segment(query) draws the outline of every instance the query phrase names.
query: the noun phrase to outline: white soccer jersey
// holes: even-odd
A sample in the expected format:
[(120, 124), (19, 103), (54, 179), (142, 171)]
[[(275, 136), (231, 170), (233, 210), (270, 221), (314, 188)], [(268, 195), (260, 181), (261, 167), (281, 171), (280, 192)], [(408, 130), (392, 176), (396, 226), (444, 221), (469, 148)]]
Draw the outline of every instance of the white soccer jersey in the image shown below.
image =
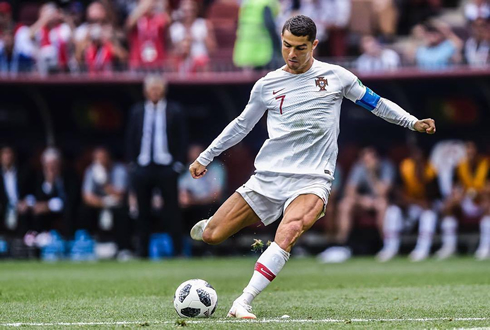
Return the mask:
[(267, 110), (267, 125), (269, 137), (260, 150), (255, 161), (256, 173), (297, 174), (319, 176), (333, 178), (338, 150), (337, 139), (340, 131), (339, 127), (341, 104), (344, 97), (354, 102), (372, 104), (372, 112), (388, 121), (412, 129), (416, 119), (395, 104), (379, 97), (360, 83), (356, 76), (342, 67), (314, 60), (312, 67), (303, 74), (294, 74), (284, 71), (284, 67), (274, 71), (257, 81), (252, 90), (250, 100), (242, 113), (226, 127), (223, 131), (199, 157), (197, 161), (206, 167), (217, 156), (240, 141), (248, 134)]

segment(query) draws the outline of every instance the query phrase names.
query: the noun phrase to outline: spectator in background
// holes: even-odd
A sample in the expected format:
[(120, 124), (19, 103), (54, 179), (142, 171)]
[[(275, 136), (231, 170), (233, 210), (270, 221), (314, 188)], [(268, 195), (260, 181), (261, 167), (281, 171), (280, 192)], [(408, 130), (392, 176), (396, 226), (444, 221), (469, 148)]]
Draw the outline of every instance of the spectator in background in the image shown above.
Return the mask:
[(383, 233), (384, 243), (383, 248), (377, 255), (378, 260), (382, 262), (390, 260), (397, 255), (400, 245), (400, 236), (403, 231), (412, 231), (418, 222), (418, 237), (416, 246), (409, 256), (412, 261), (421, 261), (428, 258), (432, 244), (432, 239), (436, 229), (437, 221), (437, 207), (440, 196), (437, 173), (435, 168), (428, 160), (423, 150), (417, 147), (412, 147), (411, 153), (410, 157), (405, 159), (400, 163), (399, 170), (400, 185), (396, 191), (396, 196), (394, 202), (387, 208), (383, 226)]
[(79, 185), (75, 176), (67, 170), (62, 168), (62, 159), (60, 151), (58, 149), (50, 147), (45, 150), (41, 156), (42, 170), (35, 182), (34, 193), (35, 201), (30, 209), (33, 216), (33, 222), (28, 229), (40, 232), (55, 229), (59, 231), (66, 237), (70, 237), (73, 233), (74, 227), (76, 223), (76, 211), (79, 205)]
[(17, 71), (17, 65), (16, 56), (14, 52), (14, 38), (13, 31), (4, 31), (0, 36), (0, 73), (13, 72)]
[(276, 31), (275, 23), (275, 19), (279, 13), (279, 2), (276, 0), (250, 0), (248, 1), (243, 1), (240, 8), (237, 33), (233, 56), (233, 62), (237, 67), (256, 68), (260, 68), (267, 65), (281, 54), (280, 43), (280, 39)]
[(483, 19), (490, 19), (490, 2), (487, 0), (470, 0), (465, 4), (464, 11), (465, 17), (469, 22), (474, 21), (480, 18)]
[(167, 30), (170, 23), (170, 18), (166, 10), (166, 2), (163, 0), (140, 0), (139, 4), (131, 13), (127, 19), (126, 24), (126, 28), (129, 33), (130, 57), (130, 68), (155, 68), (162, 67), (166, 58), (167, 49), (166, 44)]
[(418, 48), (416, 54), (416, 63), (419, 68), (432, 70), (443, 69), (448, 67), (455, 63), (461, 63), (461, 51), (463, 47), (463, 43), (461, 39), (454, 34), (449, 26), (442, 22), (426, 23), (424, 29), (424, 33), (425, 45)]
[(124, 165), (113, 161), (109, 151), (103, 147), (99, 147), (93, 151), (93, 162), (85, 171), (82, 189), (83, 206), (81, 211), (79, 228), (85, 229), (89, 230), (92, 234), (99, 233), (99, 238), (102, 238), (112, 231), (111, 239), (116, 241), (118, 248), (121, 253), (127, 252), (131, 247), (131, 229), (125, 200), (127, 196), (128, 184), (128, 175)]
[(72, 31), (70, 25), (65, 22), (66, 18), (54, 3), (45, 3), (40, 10), (39, 18), (29, 29), (29, 36), (34, 45), (37, 66), (41, 73), (46, 73), (59, 70), (63, 71), (68, 69), (69, 53), (70, 44), (72, 40)]
[(14, 55), (14, 24), (12, 18), (11, 7), (8, 2), (0, 2), (0, 73), (4, 73), (6, 72), (13, 71)]
[[(193, 179), (190, 172), (186, 171), (179, 177), (179, 203), (183, 211), (184, 222), (188, 230), (199, 220), (210, 217), (217, 210), (225, 196), (226, 182), (226, 172), (223, 164), (218, 159), (207, 168), (207, 174), (202, 181)], [(190, 163), (196, 159), (205, 149), (202, 145), (194, 144), (189, 147), (188, 158)]]
[(0, 1), (0, 38), (1, 38), (3, 34), (9, 31), (13, 31), (14, 29), (14, 23), (12, 19), (12, 10), (11, 6), (8, 2), (2, 1)]
[(178, 192), (177, 187), (178, 175), (183, 171), (186, 160), (187, 141), (186, 126), (182, 112), (177, 104), (166, 99), (166, 82), (159, 76), (153, 75), (146, 78), (144, 84), (144, 93), (147, 101), (133, 106), (129, 120), (127, 139), (127, 158), (131, 165), (131, 185), (136, 195), (138, 210), (137, 230), (139, 238), (138, 254), (142, 257), (147, 257), (149, 238), (152, 229), (151, 216), (150, 218), (152, 196), (155, 188), (159, 188), (164, 200), (164, 216), (171, 232), (177, 255), (182, 253), (182, 224), (181, 215), (178, 205)]
[(21, 172), (16, 163), (16, 157), (14, 149), (9, 146), (5, 146), (0, 149), (0, 201), (0, 233), (6, 233), (15, 236), (22, 237), (25, 233), (26, 229), (25, 227), (26, 221), (25, 217), (28, 206), (25, 197), (29, 192), (27, 187), (28, 181), (25, 173)]
[(84, 62), (89, 72), (111, 72), (117, 63), (124, 63), (127, 58), (127, 52), (119, 43), (112, 27), (113, 26), (107, 25), (102, 26), (96, 25), (91, 27), (86, 48), (83, 50)]
[(350, 20), (351, 12), (351, 0), (322, 0), (323, 8), (322, 12), (323, 16), (322, 20), (327, 32), (327, 38), (328, 55), (335, 57), (342, 57), (347, 55), (347, 27)]
[[(32, 52), (29, 52), (27, 57), (20, 53), (18, 47), (16, 45), (21, 45), (21, 43), (16, 41), (15, 32), (15, 25), (12, 16), (12, 9), (9, 3), (1, 0), (0, 5), (0, 73), (14, 72), (29, 70), (32, 66)], [(31, 42), (27, 36), (28, 41)]]
[[(358, 162), (352, 168), (344, 189), (344, 194), (338, 206), (337, 221), (338, 232), (336, 239), (337, 243), (342, 246), (346, 246), (354, 223), (354, 217), (361, 212), (374, 212), (375, 216), (376, 225), (381, 235), (383, 231), (383, 223), (386, 210), (388, 206), (388, 195), (393, 185), (395, 176), (394, 166), (387, 160), (382, 160), (375, 149), (371, 147), (367, 147), (361, 151)], [(334, 260), (338, 262), (344, 261), (350, 257), (351, 253), (349, 249), (345, 248), (339, 249), (335, 247), (325, 250), (319, 257), (322, 261), (327, 262)]]
[(87, 9), (87, 21), (78, 27), (75, 33), (75, 56), (78, 62), (90, 72), (109, 72), (113, 70), (114, 66), (118, 63), (125, 62), (127, 58), (127, 51), (121, 46), (120, 41), (117, 35), (117, 30), (110, 22), (107, 14), (107, 10), (101, 2), (96, 1), (91, 3)]
[(471, 23), (471, 37), (466, 41), (464, 50), (466, 62), (472, 67), (484, 67), (490, 65), (490, 19), (486, 19), (478, 18)]
[[(104, 6), (98, 1), (94, 1), (87, 7), (86, 14), (86, 21), (77, 27), (74, 33), (74, 40), (76, 48), (84, 48), (84, 44), (89, 36), (91, 27), (92, 25), (101, 26), (108, 25), (109, 21), (107, 17), (107, 12)], [(79, 50), (78, 53), (83, 52)]]
[(216, 49), (216, 41), (212, 24), (211, 22), (203, 18), (198, 18), (198, 3), (193, 0), (182, 0), (178, 12), (180, 19), (173, 23), (170, 28), (170, 37), (176, 53), (179, 59), (179, 66), (181, 71), (186, 72), (192, 72), (201, 71), (206, 68), (209, 62), (209, 55)]
[(376, 23), (378, 32), (382, 37), (385, 42), (393, 41), (393, 39), (396, 35), (397, 31), (397, 27), (399, 14), (397, 6), (398, 0), (372, 0), (373, 10), (375, 14)]
[(400, 66), (400, 57), (394, 50), (386, 49), (372, 36), (364, 36), (361, 41), (361, 49), (363, 54), (357, 59), (356, 64), (357, 70), (361, 72), (390, 71), (394, 70)]
[(458, 217), (461, 223), (465, 220), (478, 219), (480, 226), (480, 244), (474, 256), (478, 259), (490, 259), (490, 194), (489, 190), (490, 168), (490, 164), (488, 158), (478, 152), (478, 148), (474, 142), (468, 141), (466, 144), (466, 158), (456, 167), (454, 175), (454, 181), (452, 191), (445, 202), (443, 209), (444, 216), (441, 223), (442, 245), (441, 249), (436, 252), (437, 257), (441, 259), (445, 259), (453, 255), (457, 249), (457, 237)]

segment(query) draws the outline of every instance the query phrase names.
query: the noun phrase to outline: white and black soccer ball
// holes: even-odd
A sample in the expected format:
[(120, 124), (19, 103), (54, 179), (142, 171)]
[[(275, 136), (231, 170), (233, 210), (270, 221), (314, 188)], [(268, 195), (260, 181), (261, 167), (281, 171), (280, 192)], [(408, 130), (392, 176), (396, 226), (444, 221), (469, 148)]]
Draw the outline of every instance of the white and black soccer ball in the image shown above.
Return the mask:
[(207, 282), (200, 279), (194, 279), (183, 282), (177, 289), (174, 296), (174, 306), (177, 313), (182, 317), (210, 317), (216, 310), (218, 298), (215, 289)]

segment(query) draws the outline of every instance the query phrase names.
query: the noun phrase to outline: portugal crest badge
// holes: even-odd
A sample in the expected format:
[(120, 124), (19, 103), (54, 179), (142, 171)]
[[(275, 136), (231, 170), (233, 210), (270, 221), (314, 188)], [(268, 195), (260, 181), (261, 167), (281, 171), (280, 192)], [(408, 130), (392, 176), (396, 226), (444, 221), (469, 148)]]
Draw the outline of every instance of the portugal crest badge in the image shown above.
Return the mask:
[(326, 86), (328, 86), (328, 80), (323, 77), (317, 77), (317, 79), (315, 79), (315, 82), (316, 86), (320, 88), (319, 91), (326, 91)]

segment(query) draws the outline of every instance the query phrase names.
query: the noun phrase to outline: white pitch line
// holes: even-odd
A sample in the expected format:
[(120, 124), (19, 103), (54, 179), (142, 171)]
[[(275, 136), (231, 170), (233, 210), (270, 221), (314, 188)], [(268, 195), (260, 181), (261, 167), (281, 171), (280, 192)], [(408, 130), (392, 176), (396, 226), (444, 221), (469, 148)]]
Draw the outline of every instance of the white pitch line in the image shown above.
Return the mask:
[[(391, 319), (387, 318), (371, 319), (359, 319), (355, 318), (351, 319), (269, 319), (247, 320), (232, 319), (202, 320), (195, 320), (185, 319), (185, 322), (191, 324), (197, 324), (206, 323), (210, 324), (215, 323), (244, 323), (248, 322), (257, 323), (341, 323), (380, 322), (419, 322), (442, 321), (490, 321), (490, 317), (474, 318), (456, 318), (446, 317), (444, 318), (413, 318)], [(64, 322), (42, 323), (15, 322), (13, 323), (0, 323), (0, 326), (5, 327), (36, 326), (81, 326), (104, 325), (116, 325), (153, 324), (175, 324), (175, 321), (122, 321), (102, 322)]]

